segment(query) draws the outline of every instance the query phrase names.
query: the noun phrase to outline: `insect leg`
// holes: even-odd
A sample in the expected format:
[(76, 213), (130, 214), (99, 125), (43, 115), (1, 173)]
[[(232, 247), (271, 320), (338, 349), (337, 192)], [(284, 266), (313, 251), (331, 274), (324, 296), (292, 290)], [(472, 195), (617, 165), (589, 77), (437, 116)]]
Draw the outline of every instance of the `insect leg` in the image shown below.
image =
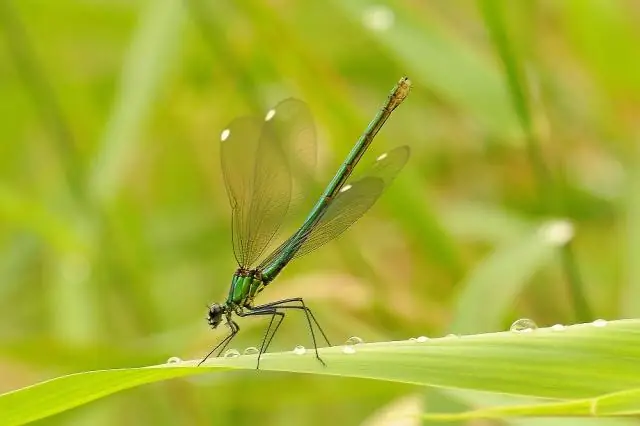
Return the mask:
[[(318, 353), (316, 340), (312, 322), (317, 326), (328, 345), (331, 346), (329, 341), (321, 326), (320, 326), (311, 309), (306, 306), (302, 298), (295, 298), (285, 299), (254, 307), (253, 309), (258, 310), (277, 309), (275, 310), (292, 309), (303, 310), (307, 319), (308, 324), (314, 346), (316, 357), (323, 365), (326, 365), (320, 357)], [(301, 305), (289, 305), (293, 303), (298, 303)]]
[[(262, 309), (250, 308), (249, 312), (243, 313), (239, 315), (244, 317), (249, 316), (265, 316), (270, 315), (271, 317), (269, 324), (267, 328), (259, 351), (257, 364), (256, 369), (259, 369), (260, 362), (262, 353), (265, 353), (274, 336), (283, 320), (284, 320), (285, 314), (276, 310), (277, 309), (272, 308)], [(274, 321), (277, 315), (278, 319), (276, 323), (275, 328), (273, 328), (273, 332), (271, 332)]]
[(220, 355), (239, 331), (240, 327), (232, 320), (229, 324), (232, 332), (228, 335), (205, 356), (198, 364), (198, 367), (207, 360), (217, 349), (221, 347), (221, 348), (217, 356), (221, 356)]

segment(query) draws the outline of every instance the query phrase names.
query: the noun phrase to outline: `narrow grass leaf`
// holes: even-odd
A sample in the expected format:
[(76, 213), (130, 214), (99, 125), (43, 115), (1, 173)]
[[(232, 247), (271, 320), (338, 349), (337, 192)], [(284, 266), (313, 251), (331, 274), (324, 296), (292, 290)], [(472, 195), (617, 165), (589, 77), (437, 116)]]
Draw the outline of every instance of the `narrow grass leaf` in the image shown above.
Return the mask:
[[(314, 359), (312, 350), (300, 355), (292, 352), (264, 354), (261, 365), (262, 370), (319, 374), (372, 379), (444, 388), (465, 389), (559, 399), (598, 399), (596, 413), (634, 413), (637, 407), (633, 399), (640, 390), (640, 371), (637, 367), (640, 356), (640, 320), (622, 320), (569, 326), (562, 329), (538, 329), (529, 333), (506, 332), (415, 341), (386, 342), (356, 345), (346, 352), (344, 347), (321, 348), (320, 354), (328, 365), (324, 367)], [(237, 369), (256, 369), (256, 355), (248, 355), (231, 358), (213, 358), (201, 367), (197, 367), (198, 360), (141, 368), (95, 371), (66, 376), (0, 395), (0, 424), (16, 425), (43, 418), (125, 389), (167, 379)], [(581, 413), (585, 406), (578, 404), (565, 407), (568, 414)], [(547, 414), (562, 413), (559, 407), (548, 407)]]
[(449, 420), (449, 421), (466, 419), (520, 417), (596, 417), (619, 416), (636, 416), (640, 414), (640, 388), (634, 390), (611, 394), (593, 398), (530, 405), (497, 407), (470, 411), (462, 413), (425, 414), (423, 418), (427, 420)]

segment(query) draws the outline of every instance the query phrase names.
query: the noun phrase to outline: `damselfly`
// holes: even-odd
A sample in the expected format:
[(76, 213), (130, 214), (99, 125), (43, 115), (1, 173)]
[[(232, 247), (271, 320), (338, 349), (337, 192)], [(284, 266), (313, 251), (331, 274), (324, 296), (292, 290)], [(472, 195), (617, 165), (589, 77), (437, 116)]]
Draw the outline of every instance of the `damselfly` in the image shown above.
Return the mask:
[(261, 355), (266, 352), (287, 313), (293, 310), (302, 311), (306, 317), (317, 359), (324, 364), (318, 353), (314, 324), (330, 347), (329, 341), (312, 312), (300, 296), (259, 305), (254, 304), (255, 297), (274, 280), (289, 262), (312, 251), (336, 237), (359, 219), (375, 202), (407, 162), (410, 151), (407, 146), (398, 147), (379, 156), (368, 171), (355, 180), (348, 180), (354, 168), (390, 115), (410, 93), (411, 81), (405, 77), (399, 81), (380, 110), (350, 152), (300, 227), (287, 239), (268, 255), (262, 255), (276, 236), (291, 208), (291, 204), (297, 190), (296, 177), (304, 174), (315, 166), (316, 154), (316, 140), (313, 122), (307, 106), (299, 100), (287, 99), (269, 111), (264, 118), (247, 117), (234, 120), (221, 134), (221, 158), (223, 175), (232, 211), (232, 228), (233, 248), (238, 267), (232, 278), (226, 302), (209, 306), (207, 321), (214, 330), (225, 319), (231, 331), (200, 363), (219, 349), (218, 357), (241, 329), (232, 316), (260, 316), (270, 318), (258, 355), (258, 368)]

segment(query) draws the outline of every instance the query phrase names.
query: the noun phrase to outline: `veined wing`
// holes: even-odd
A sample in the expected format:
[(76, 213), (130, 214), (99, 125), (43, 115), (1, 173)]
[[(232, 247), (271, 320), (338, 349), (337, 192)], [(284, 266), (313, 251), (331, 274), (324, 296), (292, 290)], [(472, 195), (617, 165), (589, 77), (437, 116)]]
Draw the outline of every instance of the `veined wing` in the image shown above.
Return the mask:
[(401, 146), (379, 156), (376, 161), (362, 177), (347, 183), (343, 186), (336, 197), (329, 205), (317, 224), (306, 234), (295, 234), (282, 244), (260, 264), (259, 268), (264, 269), (278, 260), (284, 251), (295, 251), (293, 258), (301, 257), (320, 247), (338, 236), (353, 224), (370, 209), (408, 161), (410, 150), (408, 146)]
[(292, 172), (314, 169), (317, 153), (315, 131), (311, 115), (306, 105), (299, 100), (287, 99), (269, 111), (264, 118), (246, 117), (234, 120), (221, 134), (221, 160), (224, 179), (232, 211), (232, 233), (234, 253), (239, 266), (249, 268), (255, 263), (278, 232), (290, 207), (293, 187)]

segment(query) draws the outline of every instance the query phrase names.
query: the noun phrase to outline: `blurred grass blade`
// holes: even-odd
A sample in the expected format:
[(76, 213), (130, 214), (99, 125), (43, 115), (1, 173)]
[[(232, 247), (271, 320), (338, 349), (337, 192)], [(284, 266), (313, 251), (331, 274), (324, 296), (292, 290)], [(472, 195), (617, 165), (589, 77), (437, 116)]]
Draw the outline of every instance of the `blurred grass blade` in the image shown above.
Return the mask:
[(415, 241), (428, 241), (429, 244), (420, 245), (425, 257), (432, 259), (441, 267), (447, 271), (456, 280), (462, 277), (464, 268), (454, 241), (441, 222), (441, 217), (434, 210), (431, 197), (427, 194), (423, 196), (414, 196), (425, 190), (415, 183), (419, 180), (414, 169), (408, 167), (394, 185), (394, 190), (385, 195), (385, 203), (392, 217), (399, 219), (407, 234), (412, 236)]
[[(503, 8), (507, 3), (495, 0), (480, 0), (479, 4), (484, 16), (485, 21), (505, 70), (507, 83), (520, 124), (526, 137), (529, 160), (537, 181), (539, 198), (545, 205), (548, 214), (565, 214), (565, 209), (557, 190), (557, 185), (550, 170), (545, 162), (538, 137), (533, 128), (533, 120), (528, 98), (528, 92), (519, 62), (510, 42), (503, 16)], [(561, 247), (561, 256), (562, 266), (571, 292), (575, 312), (577, 317), (583, 322), (593, 318), (584, 290), (584, 286), (570, 241), (569, 242)]]
[[(440, 392), (464, 402), (471, 408), (468, 412), (477, 413), (499, 409), (514, 407), (536, 407), (549, 404), (550, 400), (543, 398), (535, 398), (501, 394), (454, 389), (439, 389)], [(637, 424), (636, 420), (617, 418), (604, 418), (567, 417), (553, 418), (553, 426), (633, 426)], [(517, 426), (550, 426), (550, 420), (541, 413), (541, 417), (513, 417), (503, 421), (501, 424)], [(425, 414), (428, 417), (432, 415), (438, 416), (443, 413), (456, 415), (460, 414), (464, 415), (469, 413), (462, 413), (460, 409), (454, 414), (453, 411), (443, 410), (438, 407)], [(428, 419), (428, 425), (439, 424), (458, 424), (449, 419), (432, 420)], [(460, 424), (468, 424), (462, 419), (457, 419)], [(551, 402), (556, 405), (559, 402)]]
[(511, 98), (522, 128), (526, 135), (533, 135), (531, 114), (525, 89), (521, 79), (523, 79), (518, 60), (509, 43), (502, 16), (502, 7), (504, 3), (493, 0), (480, 0), (480, 5), (485, 19), (486, 25), (490, 32), (499, 55), (503, 63)]
[(26, 231), (35, 235), (48, 245), (59, 251), (86, 250), (86, 247), (70, 224), (52, 212), (39, 202), (23, 194), (8, 186), (0, 184), (0, 220), (6, 223), (10, 223), (18, 229)]
[[(541, 151), (539, 142), (533, 128), (533, 121), (528, 98), (528, 92), (524, 82), (525, 78), (522, 74), (521, 66), (515, 53), (510, 43), (502, 14), (505, 3), (494, 0), (480, 0), (479, 4), (484, 17), (487, 28), (491, 36), (499, 57), (502, 62), (506, 76), (506, 81), (510, 97), (521, 127), (526, 137), (529, 160), (534, 171), (538, 186), (538, 194), (548, 209), (555, 208), (554, 189), (550, 172), (546, 165)], [(557, 212), (551, 209), (547, 213)]]
[[(10, 0), (0, 0), (0, 27), (4, 33), (10, 53), (30, 95), (33, 99), (34, 106), (41, 116), (44, 124), (53, 140), (56, 159), (60, 164), (65, 173), (68, 185), (74, 196), (80, 195), (80, 169), (81, 165), (71, 128), (63, 109), (45, 68), (38, 57), (35, 46), (29, 36), (29, 32)], [(46, 40), (37, 40), (38, 43), (46, 44)]]
[[(373, 379), (411, 384), (560, 399), (602, 398), (597, 407), (599, 413), (636, 412), (638, 406), (631, 400), (640, 390), (640, 320), (621, 320), (569, 326), (561, 330), (547, 328), (525, 333), (506, 332), (415, 341), (386, 342), (356, 345), (352, 354), (345, 354), (342, 347), (322, 348), (321, 355), (329, 366), (321, 367), (309, 350), (304, 357), (291, 352), (264, 354), (261, 366), (264, 370), (320, 374)], [(236, 369), (255, 369), (256, 355), (231, 358), (214, 358), (200, 368), (195, 361), (141, 368), (96, 371), (66, 376), (0, 395), (0, 423), (4, 425), (18, 425), (54, 414), (125, 389), (166, 379)], [(567, 405), (567, 414), (575, 413), (576, 406)]]
[(626, 391), (587, 399), (549, 403), (542, 403), (533, 405), (498, 407), (471, 411), (462, 413), (442, 414), (427, 414), (422, 417), (427, 420), (453, 420), (489, 418), (500, 419), (508, 417), (560, 417), (564, 416), (579, 417), (633, 416), (640, 415), (640, 389), (635, 389), (630, 391)]
[(168, 0), (160, 2), (149, 1), (141, 17), (141, 22), (132, 42), (123, 66), (120, 85), (112, 113), (101, 141), (99, 151), (95, 159), (90, 177), (89, 192), (92, 198), (101, 203), (105, 202), (115, 195), (139, 141), (141, 130), (159, 89), (161, 81), (175, 61), (177, 55), (184, 14), (182, 2), (178, 0)]
[(621, 237), (622, 241), (626, 244), (626, 250), (622, 251), (626, 254), (624, 266), (625, 270), (625, 280), (623, 288), (623, 294), (621, 298), (620, 307), (621, 314), (625, 317), (629, 317), (635, 314), (640, 314), (640, 262), (637, 261), (640, 257), (640, 166), (640, 153), (634, 154), (628, 168), (626, 187), (626, 207), (625, 216), (626, 222)]
[(30, 235), (19, 234), (12, 238), (12, 243), (0, 252), (0, 275), (3, 279), (0, 288), (0, 306), (9, 304), (11, 302), (10, 295), (21, 287), (25, 276), (29, 270), (35, 257), (40, 247), (37, 239)]
[(593, 77), (594, 84), (614, 98), (620, 96), (624, 99), (631, 99), (638, 100), (640, 92), (640, 75), (637, 71), (640, 62), (637, 53), (637, 48), (640, 38), (637, 30), (638, 24), (633, 9), (629, 9), (624, 2), (591, 1), (571, 0), (562, 4), (566, 16), (572, 18), (566, 20), (566, 30), (570, 36), (573, 51), (582, 58)]
[[(387, 426), (391, 425), (404, 426), (421, 426), (422, 422), (419, 415), (424, 411), (424, 399), (421, 394), (413, 393), (393, 400), (378, 410), (361, 424), (361, 426)], [(402, 423), (397, 422), (401, 419)]]
[(534, 227), (531, 221), (498, 205), (464, 201), (455, 201), (444, 204), (439, 212), (445, 226), (453, 236), (466, 241), (475, 241), (488, 243), (493, 245), (511, 243), (522, 237)]
[(553, 221), (533, 230), (529, 234), (500, 245), (475, 268), (461, 285), (462, 290), (458, 296), (450, 331), (458, 333), (471, 333), (486, 330), (498, 330), (505, 312), (512, 307), (515, 299), (536, 272), (549, 265), (554, 258), (558, 243), (566, 242), (562, 233), (566, 231), (567, 222)]
[[(395, 56), (407, 73), (417, 82), (427, 86), (441, 96), (467, 112), (480, 122), (493, 134), (505, 137), (520, 136), (519, 127), (510, 105), (508, 94), (496, 69), (478, 53), (477, 46), (466, 44), (461, 40), (441, 34), (433, 22), (426, 21), (422, 15), (406, 6), (397, 6), (389, 13), (394, 13), (395, 25), (383, 31), (370, 30), (371, 36), (375, 38), (379, 44), (387, 48), (390, 56)], [(376, 3), (366, 0), (334, 2), (335, 7), (341, 10), (355, 22), (360, 24), (365, 16), (375, 7), (380, 7)]]

